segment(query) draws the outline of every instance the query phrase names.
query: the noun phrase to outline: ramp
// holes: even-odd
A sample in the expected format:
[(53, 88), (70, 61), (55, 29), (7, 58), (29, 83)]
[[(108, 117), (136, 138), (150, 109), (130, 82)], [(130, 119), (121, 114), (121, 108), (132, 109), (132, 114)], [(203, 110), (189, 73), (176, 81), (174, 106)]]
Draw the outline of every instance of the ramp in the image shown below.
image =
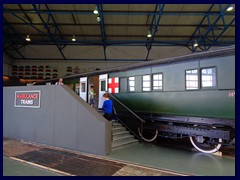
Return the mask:
[[(100, 155), (105, 155), (111, 151), (111, 122), (106, 121), (97, 111), (92, 108), (67, 86), (51, 85), (46, 85), (42, 86), (33, 86), (3, 87), (3, 136), (9, 138), (20, 139), (33, 142), (80, 151)], [(38, 97), (37, 106), (33, 107), (16, 106), (16, 91), (22, 93), (17, 98), (21, 98)], [(29, 95), (29, 93), (35, 91), (40, 92), (38, 96)], [(17, 99), (21, 104), (21, 99)]]

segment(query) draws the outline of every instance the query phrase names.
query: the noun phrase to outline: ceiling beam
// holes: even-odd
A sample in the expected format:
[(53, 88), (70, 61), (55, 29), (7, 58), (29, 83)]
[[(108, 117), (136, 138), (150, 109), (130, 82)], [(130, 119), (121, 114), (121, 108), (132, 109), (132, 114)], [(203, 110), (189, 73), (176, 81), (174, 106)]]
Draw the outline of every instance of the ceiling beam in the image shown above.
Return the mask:
[[(76, 23), (76, 18), (74, 18), (74, 15), (72, 15), (74, 23), (58, 23), (58, 26), (99, 26), (98, 24), (80, 23)], [(146, 27), (150, 25), (151, 24), (107, 24), (105, 23), (104, 25), (105, 27), (110, 26), (114, 26), (119, 27), (123, 26), (134, 27)], [(167, 26), (176, 27), (195, 27), (199, 25), (200, 24), (159, 24), (158, 27), (169, 27)], [(11, 22), (12, 25), (17, 26), (26, 26), (29, 24), (17, 22)], [(42, 26), (42, 23), (32, 23), (32, 25), (37, 26)], [(208, 27), (208, 24), (202, 24), (202, 27)], [(222, 27), (225, 25), (220, 24), (217, 26)], [(53, 23), (49, 23), (50, 26), (52, 26), (55, 24)], [(235, 25), (230, 25), (230, 27), (234, 27), (235, 29)], [(6, 24), (4, 23), (3, 23), (4, 25)]]
[[(74, 14), (71, 14), (72, 18), (74, 23), (72, 24), (71, 22), (71, 25), (76, 25), (74, 26), (78, 25), (74, 16)], [(57, 24), (61, 26), (62, 23), (59, 23)]]
[[(148, 51), (147, 53), (146, 60), (148, 60), (148, 58), (150, 51), (152, 47), (152, 43), (154, 42), (154, 38), (156, 33), (158, 30), (158, 26), (160, 22), (161, 16), (162, 18), (163, 10), (165, 5), (163, 4), (157, 4), (155, 8), (155, 12), (158, 12), (158, 14), (153, 16), (149, 31), (151, 35), (151, 37), (146, 39), (148, 40), (147, 41), (146, 46)], [(160, 8), (159, 9), (159, 10), (156, 9)]]
[[(59, 31), (57, 24), (55, 27), (54, 33), (52, 33), (50, 28), (47, 21), (46, 23), (40, 13), (40, 4), (37, 8), (37, 5), (33, 4), (32, 3), (33, 8), (43, 24), (45, 29), (46, 29), (48, 33), (47, 34), (50, 39), (54, 42), (58, 49), (64, 60), (66, 60), (66, 58), (62, 51), (62, 50), (65, 46), (65, 44), (62, 45), (61, 41), (56, 42), (58, 41), (54, 38), (58, 37), (56, 36), (57, 30), (61, 37), (61, 34), (60, 29)], [(53, 21), (55, 25), (56, 23), (56, 22), (53, 17), (52, 14), (49, 14), (48, 17), (48, 22), (51, 18)], [(58, 44), (59, 42), (60, 44), (60, 45)]]
[[(16, 18), (23, 22), (27, 25), (31, 27), (41, 34), (41, 35), (46, 36), (50, 37), (48, 36), (50, 35), (46, 33), (39, 29), (35, 26), (32, 24), (29, 23), (31, 22), (28, 22), (20, 16), (10, 11), (9, 11), (11, 15), (15, 16)], [(43, 25), (43, 23), (40, 24)], [(9, 9), (4, 9), (7, 10)]]
[(20, 3), (19, 5), (18, 3), (19, 8), (23, 11), (23, 13), (28, 20), (30, 24), (32, 24), (32, 20), (30, 18), (27, 14), (28, 13), (25, 13), (23, 8)]
[(231, 23), (232, 23), (236, 20), (235, 19), (234, 17), (231, 22), (228, 24), (226, 24), (226, 25), (222, 31), (217, 37), (213, 37), (212, 43), (209, 45), (208, 46), (206, 49), (207, 49), (207, 50), (215, 44), (216, 44), (218, 40), (220, 37), (225, 37), (223, 36), (222, 36), (225, 31), (227, 30)]
[[(17, 32), (8, 21), (4, 18), (3, 17), (3, 21), (7, 24), (8, 29), (12, 29), (10, 30), (14, 33), (14, 37), (17, 37), (18, 41), (22, 43), (23, 45), (24, 46), (19, 46), (19, 45), (16, 40), (10, 39), (8, 41), (4, 41), (4, 51), (8, 53), (9, 54), (11, 54), (6, 51), (11, 50), (15, 50), (17, 54), (23, 58), (23, 59), (27, 59), (26, 58), (19, 50), (21, 48), (26, 45), (26, 42), (23, 41), (21, 37)], [(7, 38), (8, 40), (9, 34), (9, 30), (8, 30), (6, 35), (4, 32), (4, 38)], [(10, 43), (9, 44), (9, 46), (6, 46), (7, 43), (6, 42)]]
[[(79, 61), (95, 61), (93, 62), (98, 61), (105, 61), (105, 58), (69, 58), (66, 60)], [(145, 59), (140, 59), (142, 58), (136, 59), (124, 59), (120, 58), (122, 59), (108, 59), (108, 61), (122, 61), (120, 62), (129, 61), (145, 61)], [(30, 58), (28, 59), (32, 61), (37, 60), (35, 61), (44, 60), (48, 61), (51, 60), (62, 60), (64, 59), (56, 58)], [(24, 60), (21, 58), (16, 58), (13, 60)]]
[[(146, 48), (146, 43), (150, 43), (149, 42), (148, 40), (106, 40), (105, 43), (106, 46), (121, 46), (123, 45), (128, 46), (132, 45), (141, 46), (145, 46)], [(87, 45), (94, 46), (92, 45), (99, 46), (103, 46), (102, 41), (103, 40), (82, 40), (78, 39), (77, 41), (65, 40), (61, 40), (61, 42), (60, 41), (57, 43), (64, 43), (68, 44), (68, 46), (73, 46), (78, 45), (78, 46), (82, 45), (89, 46)], [(156, 40), (156, 39), (152, 42), (152, 46), (157, 46), (172, 45), (176, 46), (177, 45), (182, 46), (186, 46), (187, 43), (192, 43), (192, 40)], [(56, 45), (56, 42), (52, 41), (51, 39), (49, 40), (41, 40), (33, 39), (29, 45)], [(217, 41), (214, 45), (214, 46), (231, 45), (229, 44), (234, 45), (235, 43), (235, 39), (231, 40), (227, 40)], [(25, 43), (20, 43), (19, 41), (18, 46), (27, 44)], [(206, 42), (206, 45), (211, 45), (211, 42)], [(11, 38), (9, 38), (8, 41), (11, 41)]]
[[(205, 11), (181, 11), (183, 12), (175, 11), (166, 11), (161, 15), (168, 16), (206, 16), (204, 15), (213, 16), (218, 16), (219, 12), (217, 11), (212, 11), (211, 14), (207, 14), (209, 13)], [(152, 11), (115, 11), (105, 10), (105, 11), (101, 13), (105, 16), (106, 15), (118, 15), (116, 16), (125, 15), (140, 15), (144, 16), (148, 15), (150, 16), (157, 15), (158, 12)], [(92, 10), (50, 10), (52, 11), (45, 10), (41, 10), (40, 13), (43, 14), (72, 14), (89, 15), (93, 15), (93, 14)], [(31, 9), (24, 9), (24, 11), (17, 9), (8, 9), (13, 13), (20, 13), (20, 14), (24, 13), (31, 14), (35, 14), (35, 12)], [(235, 16), (235, 14), (236, 13), (232, 12), (226, 15), (227, 16)], [(5, 8), (3, 8), (3, 13), (8, 13), (8, 11), (5, 11)]]
[(102, 42), (104, 54), (105, 60), (107, 60), (106, 51), (106, 37), (105, 32), (104, 19), (102, 6), (101, 4), (97, 4), (98, 12), (99, 12), (100, 22), (101, 34), (102, 38)]
[[(60, 35), (61, 39), (63, 39), (61, 31), (60, 31), (58, 23), (56, 22), (52, 14), (49, 14), (49, 16), (51, 17), (47, 19), (49, 19), (48, 23), (49, 25), (50, 19), (51, 18), (54, 23), (55, 31), (54, 32), (58, 31), (59, 35)], [(45, 4), (45, 8), (46, 7), (49, 12), (50, 10), (47, 4)], [(55, 34), (56, 34), (56, 33), (55, 32)]]
[(201, 26), (205, 20), (208, 16), (208, 13), (209, 15), (211, 11), (214, 6), (214, 4), (211, 4), (209, 9), (206, 15), (205, 14), (201, 21), (197, 26), (192, 35), (189, 39), (189, 43), (186, 44), (186, 45), (193, 53), (194, 46), (194, 42), (196, 37), (195, 36), (197, 35), (195, 35), (197, 31), (200, 31), (198, 30), (202, 27)]
[[(124, 37), (128, 38), (131, 37), (140, 38), (144, 38), (145, 40), (146, 36), (147, 35), (125, 35), (113, 34), (109, 34), (105, 37), (111, 38), (112, 37)], [(155, 35), (155, 38), (189, 38), (189, 36), (187, 35), (173, 35), (169, 36), (163, 35)], [(77, 34), (75, 33), (76, 36), (81, 37), (100, 37), (98, 38), (102, 37), (102, 35), (96, 34)], [(66, 34), (62, 35), (63, 37), (63, 39), (70, 39), (68, 38), (72, 36), (72, 34)], [(42, 37), (42, 35), (40, 34), (31, 34), (31, 37)], [(235, 38), (235, 36), (233, 35), (225, 35), (227, 36), (223, 36), (221, 37), (228, 38)], [(14, 33), (10, 33), (8, 34), (10, 38), (15, 36), (15, 34)], [(26, 34), (21, 34), (23, 33), (17, 35), (24, 37), (22, 36), (26, 36)], [(210, 35), (208, 36), (206, 36), (210, 38), (212, 36)]]
[[(7, 11), (18, 19), (20, 20), (27, 25), (31, 27), (41, 34), (42, 35), (47, 37), (51, 39), (56, 45), (58, 49), (63, 57), (64, 59), (65, 57), (62, 51), (62, 50), (66, 45), (65, 43), (64, 45), (64, 40), (60, 31), (57, 27), (56, 29), (55, 27), (54, 34), (51, 32), (50, 25), (44, 22), (44, 21), (41, 15), (38, 17), (40, 18), (42, 22), (41, 25), (44, 25), (44, 27), (47, 31), (49, 33), (46, 33), (41, 30), (29, 22), (24, 19), (20, 16), (5, 8), (6, 12)], [(33, 7), (35, 10), (35, 14), (39, 14), (38, 13), (40, 9), (40, 4), (38, 7), (35, 5), (33, 5)], [(61, 39), (57, 41), (55, 39), (58, 35), (56, 34), (58, 30), (61, 35)], [(48, 23), (51, 18), (51, 16), (48, 16)], [(56, 24), (56, 22), (54, 19), (54, 24)], [(34, 41), (33, 39), (31, 42), (32, 45), (32, 41)]]

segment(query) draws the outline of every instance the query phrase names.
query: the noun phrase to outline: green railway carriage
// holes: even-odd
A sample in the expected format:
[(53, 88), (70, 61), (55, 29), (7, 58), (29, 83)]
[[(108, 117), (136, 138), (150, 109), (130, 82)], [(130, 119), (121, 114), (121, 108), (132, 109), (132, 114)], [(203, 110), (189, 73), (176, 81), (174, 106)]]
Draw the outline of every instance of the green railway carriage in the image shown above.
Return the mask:
[[(218, 151), (222, 145), (229, 145), (235, 135), (235, 50), (233, 51), (225, 51), (214, 54), (213, 52), (191, 56), (175, 60), (174, 58), (169, 61), (164, 61), (157, 63), (150, 64), (145, 63), (137, 67), (110, 73), (108, 78), (119, 78), (119, 92), (113, 95), (127, 107), (145, 121), (138, 129), (141, 138), (149, 142), (154, 140), (157, 136), (161, 136), (169, 138), (178, 138), (189, 137), (194, 147), (200, 151), (207, 153), (212, 153)], [(148, 132), (148, 139), (144, 137), (143, 132)], [(129, 119), (124, 124), (128, 124)]]
[[(155, 140), (158, 136), (177, 139), (184, 138), (189, 138), (193, 146), (198, 150), (205, 153), (212, 153), (218, 151), (222, 145), (232, 145), (232, 142), (235, 137), (235, 46), (231, 46), (220, 49), (175, 57), (139, 63), (126, 66), (84, 73), (63, 77), (64, 83), (74, 89), (79, 95), (83, 99), (88, 103), (88, 93), (90, 85), (94, 84), (98, 108), (101, 108), (103, 101), (102, 95), (108, 90), (114, 103), (115, 112), (119, 121), (138, 137), (148, 142)], [(53, 79), (50, 83), (54, 84), (57, 79)], [(114, 83), (119, 87), (112, 87)]]
[[(215, 118), (222, 118), (231, 120), (235, 120), (235, 100), (234, 96), (235, 90), (235, 55), (202, 59), (183, 62), (156, 65), (152, 67), (143, 68), (114, 73), (109, 74), (109, 77), (119, 77), (120, 85), (119, 93), (115, 94), (114, 95), (133, 111), (138, 114), (155, 114), (166, 115), (189, 116)], [(129, 86), (129, 77), (134, 77), (135, 81), (135, 87), (134, 91), (130, 91)], [(149, 79), (149, 89), (144, 90), (143, 77), (148, 75)], [(188, 77), (187, 72), (189, 71), (195, 71), (190, 80), (194, 87), (190, 88), (188, 86)], [(204, 80), (202, 72), (211, 70), (215, 72), (210, 72)], [(154, 79), (157, 75), (161, 75), (161, 79), (158, 82), (156, 79), (154, 87)]]

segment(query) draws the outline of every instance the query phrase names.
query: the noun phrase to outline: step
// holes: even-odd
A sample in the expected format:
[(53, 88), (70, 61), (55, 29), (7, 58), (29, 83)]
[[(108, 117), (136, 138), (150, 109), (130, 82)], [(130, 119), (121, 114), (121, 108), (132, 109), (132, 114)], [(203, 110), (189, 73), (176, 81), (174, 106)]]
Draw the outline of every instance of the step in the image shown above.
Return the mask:
[(121, 123), (117, 123), (113, 122), (112, 125), (112, 127), (122, 127), (122, 124)]
[(104, 111), (102, 110), (97, 110), (99, 114), (104, 115)]
[(112, 130), (113, 133), (119, 132), (126, 131), (126, 128), (124, 127), (114, 127), (113, 125)]
[(117, 148), (115, 147), (123, 146), (135, 143), (136, 143), (140, 142), (138, 140), (133, 138), (128, 138), (130, 139), (126, 139), (117, 141), (113, 141), (112, 144), (112, 148)]
[(118, 138), (124, 136), (133, 135), (128, 131), (123, 131), (121, 132), (117, 132), (112, 134), (114, 138)]
[(130, 138), (134, 138), (134, 136), (128, 133), (129, 134), (123, 134), (115, 136), (113, 136), (113, 141), (117, 141)]
[(125, 134), (130, 134), (130, 132), (128, 131), (121, 131), (117, 132), (113, 132), (112, 135), (115, 136)]

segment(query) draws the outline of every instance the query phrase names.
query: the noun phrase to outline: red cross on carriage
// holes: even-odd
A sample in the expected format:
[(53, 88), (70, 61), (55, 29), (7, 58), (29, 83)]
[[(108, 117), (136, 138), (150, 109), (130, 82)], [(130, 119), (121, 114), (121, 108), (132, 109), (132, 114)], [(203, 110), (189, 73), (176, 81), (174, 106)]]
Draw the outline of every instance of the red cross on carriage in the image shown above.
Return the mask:
[(119, 93), (119, 78), (117, 77), (113, 78), (109, 78), (108, 81), (108, 92), (114, 94), (115, 93)]

